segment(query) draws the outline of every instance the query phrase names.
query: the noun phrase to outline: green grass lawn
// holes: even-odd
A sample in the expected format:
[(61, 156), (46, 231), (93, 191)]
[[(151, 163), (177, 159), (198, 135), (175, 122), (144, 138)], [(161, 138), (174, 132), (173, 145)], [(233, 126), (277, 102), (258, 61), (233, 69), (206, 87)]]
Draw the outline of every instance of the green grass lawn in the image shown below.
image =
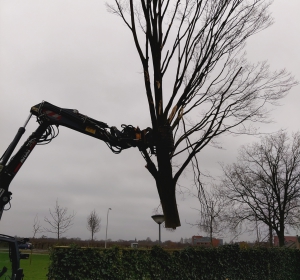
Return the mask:
[[(20, 262), (20, 267), (23, 268), (24, 274), (24, 280), (47, 280), (48, 267), (50, 262), (49, 259), (49, 255), (47, 254), (37, 254), (33, 253), (30, 257), (29, 259), (22, 259)], [(30, 263), (30, 259), (31, 257), (31, 261)]]
[[(7, 275), (11, 276), (12, 272), (12, 265), (10, 261), (9, 254), (9, 252), (7, 248), (1, 248), (0, 253), (0, 271), (2, 271), (3, 267), (6, 267), (7, 269), (7, 271), (3, 276), (4, 279), (6, 275)], [(1, 278), (2, 280), (2, 277)]]

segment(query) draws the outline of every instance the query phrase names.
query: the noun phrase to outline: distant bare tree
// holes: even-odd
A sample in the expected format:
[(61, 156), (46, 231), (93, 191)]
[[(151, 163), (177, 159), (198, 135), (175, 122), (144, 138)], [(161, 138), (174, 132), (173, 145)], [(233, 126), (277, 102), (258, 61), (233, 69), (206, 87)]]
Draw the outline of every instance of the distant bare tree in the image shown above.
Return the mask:
[(280, 246), (284, 246), (284, 235), (287, 228), (300, 228), (300, 133), (295, 133), (290, 140), (287, 133), (282, 132), (262, 138), (261, 142), (242, 147), (240, 151), (237, 164), (223, 166), (224, 174), (224, 178), (222, 185), (223, 195), (227, 197), (227, 202), (231, 207), (231, 213), (232, 221), (237, 224), (247, 221), (254, 223), (263, 223), (268, 227), (269, 231), (270, 243), (272, 240), (272, 233), (274, 230), (279, 239)]
[(75, 216), (75, 215), (74, 211), (72, 214), (68, 214), (68, 209), (64, 208), (59, 205), (58, 200), (56, 200), (56, 204), (53, 211), (52, 212), (50, 208), (49, 211), (51, 217), (49, 220), (46, 216), (44, 219), (45, 222), (49, 224), (50, 227), (46, 228), (45, 227), (45, 231), (52, 233), (55, 233), (57, 236), (57, 240), (59, 240), (62, 234), (69, 230), (73, 223), (72, 223)]
[(200, 210), (196, 209), (199, 213), (200, 219), (195, 224), (191, 224), (200, 228), (199, 229), (207, 233), (210, 238), (210, 242), (212, 243), (213, 236), (217, 237), (216, 236), (224, 233), (228, 227), (226, 217), (226, 207), (227, 205), (223, 197), (219, 195), (216, 191), (208, 193), (207, 191), (205, 194), (205, 200), (199, 198), (201, 208)]
[(95, 208), (89, 215), (87, 218), (87, 228), (91, 233), (91, 239), (93, 242), (94, 238), (94, 234), (100, 231), (101, 225), (101, 219), (97, 214), (95, 210)]
[(111, 0), (107, 5), (110, 11), (122, 19), (131, 34), (142, 68), (142, 75), (156, 149), (151, 151), (157, 157), (151, 157), (150, 151), (141, 148), (141, 152), (146, 162), (146, 167), (155, 180), (165, 218), (165, 226), (172, 229), (181, 226), (176, 201), (176, 189), (179, 179), (190, 164), (194, 165), (196, 174), (200, 174), (197, 155), (207, 146), (212, 145), (216, 146), (216, 137), (228, 133), (254, 133), (249, 124), (267, 121), (268, 109), (265, 105), (275, 105), (296, 84), (290, 74), (284, 70), (270, 72), (267, 62), (248, 63), (242, 49), (247, 39), (271, 25), (272, 19), (268, 11), (271, 1), (265, 0), (227, 0), (221, 1), (211, 0), (201, 1), (160, 0), (152, 1), (115, 0), (113, 5)]
[(41, 226), (39, 219), (38, 220), (38, 215), (37, 213), (34, 219), (33, 226), (33, 237), (31, 238), (35, 238), (36, 234), (42, 232), (42, 224)]

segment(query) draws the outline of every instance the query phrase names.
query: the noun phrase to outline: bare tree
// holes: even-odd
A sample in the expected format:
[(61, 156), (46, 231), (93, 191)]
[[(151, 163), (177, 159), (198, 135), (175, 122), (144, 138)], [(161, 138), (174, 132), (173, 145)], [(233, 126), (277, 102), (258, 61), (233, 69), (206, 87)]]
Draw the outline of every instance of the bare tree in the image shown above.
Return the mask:
[(37, 213), (34, 219), (33, 226), (33, 236), (32, 238), (34, 239), (37, 233), (43, 232), (42, 231), (42, 225), (40, 223), (38, 216), (38, 215)]
[[(205, 192), (205, 203), (199, 196), (200, 205), (200, 209), (196, 209), (199, 213), (200, 219), (194, 224), (190, 223), (191, 225), (199, 227), (199, 229), (205, 232), (210, 238), (211, 244), (212, 242), (213, 236), (218, 236), (216, 235), (224, 234), (228, 228), (227, 219), (227, 204), (223, 197), (219, 195), (217, 191), (213, 190), (210, 192)], [(201, 195), (203, 194), (198, 194)]]
[(205, 203), (201, 205), (202, 207), (200, 211), (200, 219), (197, 223), (200, 229), (209, 235), (212, 244), (213, 235), (217, 236), (224, 233), (227, 227), (226, 222), (226, 207), (227, 205), (223, 197), (214, 192), (210, 194), (206, 194), (206, 199)]
[(293, 134), (290, 140), (286, 132), (282, 132), (262, 138), (261, 143), (255, 143), (241, 148), (237, 164), (223, 166), (225, 176), (222, 183), (223, 195), (227, 197), (232, 210), (231, 217), (236, 224), (248, 221), (255, 223), (262, 222), (268, 227), (271, 242), (273, 229), (278, 236), (280, 246), (284, 246), (284, 238), (285, 230), (290, 227), (295, 228), (300, 227), (300, 133)]
[[(209, 144), (216, 145), (215, 139), (223, 133), (254, 133), (246, 123), (267, 121), (268, 113), (265, 104), (274, 104), (286, 95), (292, 86), (296, 84), (290, 74), (283, 70), (271, 72), (266, 62), (251, 64), (246, 61), (245, 55), (241, 52), (247, 38), (270, 26), (273, 22), (268, 12), (270, 2), (265, 0), (198, 0), (194, 1), (146, 0), (137, 1), (129, 0), (115, 0), (113, 5), (107, 4), (109, 11), (117, 15), (123, 20), (133, 36), (133, 40), (142, 65), (144, 82), (156, 148), (156, 161), (148, 150), (140, 149), (146, 163), (146, 167), (155, 180), (165, 218), (166, 228), (177, 228), (180, 223), (176, 200), (176, 188), (179, 179), (186, 167), (191, 164), (195, 172), (195, 182), (199, 188), (203, 187), (198, 182), (200, 172), (196, 155)], [(176, 160), (176, 166), (171, 164)]]
[(74, 216), (75, 218), (75, 213), (73, 212), (72, 214), (68, 214), (68, 209), (60, 206), (58, 202), (58, 200), (56, 200), (56, 204), (53, 211), (52, 212), (50, 208), (49, 211), (51, 217), (49, 220), (46, 216), (44, 219), (45, 222), (49, 224), (49, 228), (45, 228), (46, 231), (51, 233), (55, 233), (57, 237), (57, 240), (59, 240), (62, 234), (68, 231), (73, 224)]
[(94, 238), (94, 234), (100, 231), (101, 225), (101, 219), (97, 214), (95, 210), (95, 208), (89, 215), (87, 218), (87, 228), (91, 233), (91, 239), (93, 242)]

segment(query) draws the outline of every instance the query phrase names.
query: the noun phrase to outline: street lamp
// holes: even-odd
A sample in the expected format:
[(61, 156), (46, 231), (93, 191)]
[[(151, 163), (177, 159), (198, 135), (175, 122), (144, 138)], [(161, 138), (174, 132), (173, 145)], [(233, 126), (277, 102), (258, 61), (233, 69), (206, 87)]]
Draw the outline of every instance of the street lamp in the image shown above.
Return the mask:
[(165, 221), (164, 215), (154, 215), (152, 216), (151, 216), (154, 221), (159, 225), (159, 245), (161, 242), (161, 227), (160, 229), (161, 224)]
[(106, 247), (107, 241), (107, 237), (108, 223), (108, 218), (109, 210), (113, 210), (110, 208), (108, 208), (107, 215), (107, 219), (106, 230), (106, 234), (105, 245), (105, 249)]

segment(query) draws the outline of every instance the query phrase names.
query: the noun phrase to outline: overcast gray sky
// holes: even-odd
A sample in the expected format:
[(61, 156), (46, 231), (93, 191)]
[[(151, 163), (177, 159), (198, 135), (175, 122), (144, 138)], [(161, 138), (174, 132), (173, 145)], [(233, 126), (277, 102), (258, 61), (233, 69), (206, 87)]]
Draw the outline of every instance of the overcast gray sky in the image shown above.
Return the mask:
[[(12, 140), (19, 127), (23, 125), (31, 107), (45, 100), (59, 107), (77, 109), (83, 114), (117, 127), (124, 123), (144, 128), (150, 125), (150, 121), (141, 72), (141, 67), (130, 33), (119, 18), (108, 13), (103, 1), (89, 0), (53, 0), (49, 1), (31, 0), (0, 0), (0, 153), (2, 154)], [(61, 127), (59, 136), (48, 145), (37, 146), (11, 184), (10, 189), (13, 193), (12, 206), (10, 210), (4, 213), (0, 224), (0, 232), (8, 235), (32, 236), (32, 226), (36, 213), (43, 224), (44, 216), (48, 215), (48, 209), (53, 208), (57, 198), (61, 205), (76, 213), (73, 227), (67, 232), (66, 236), (87, 239), (90, 235), (86, 227), (86, 218), (93, 209), (102, 217), (102, 228), (95, 238), (104, 240), (107, 209), (112, 208), (109, 214), (108, 237), (114, 240), (123, 239), (145, 239), (149, 237), (153, 240), (158, 239), (158, 227), (151, 218), (153, 211), (160, 203), (154, 181), (145, 168), (145, 164), (137, 149), (124, 150), (120, 155), (113, 154), (103, 142), (68, 129)], [(299, 0), (275, 0), (271, 10), (276, 23), (249, 40), (246, 48), (249, 60), (253, 62), (264, 60), (268, 60), (273, 70), (284, 68), (293, 73), (300, 80), (299, 56), (300, 48)], [(261, 127), (262, 131), (274, 131), (284, 127), (288, 132), (297, 131), (300, 114), (299, 106), (300, 100), (298, 85), (290, 93), (272, 113), (274, 123)], [(208, 149), (201, 154), (202, 169), (216, 175), (220, 174), (219, 162), (235, 162), (238, 146), (253, 141), (253, 137), (227, 137), (222, 139), (224, 150)], [(188, 225), (197, 221), (197, 200), (192, 197), (178, 195), (178, 206), (182, 225), (174, 232), (162, 230), (162, 240), (176, 240), (201, 233), (198, 229)], [(36, 123), (33, 117), (21, 142), (36, 129)], [(192, 174), (186, 173), (187, 188)]]

